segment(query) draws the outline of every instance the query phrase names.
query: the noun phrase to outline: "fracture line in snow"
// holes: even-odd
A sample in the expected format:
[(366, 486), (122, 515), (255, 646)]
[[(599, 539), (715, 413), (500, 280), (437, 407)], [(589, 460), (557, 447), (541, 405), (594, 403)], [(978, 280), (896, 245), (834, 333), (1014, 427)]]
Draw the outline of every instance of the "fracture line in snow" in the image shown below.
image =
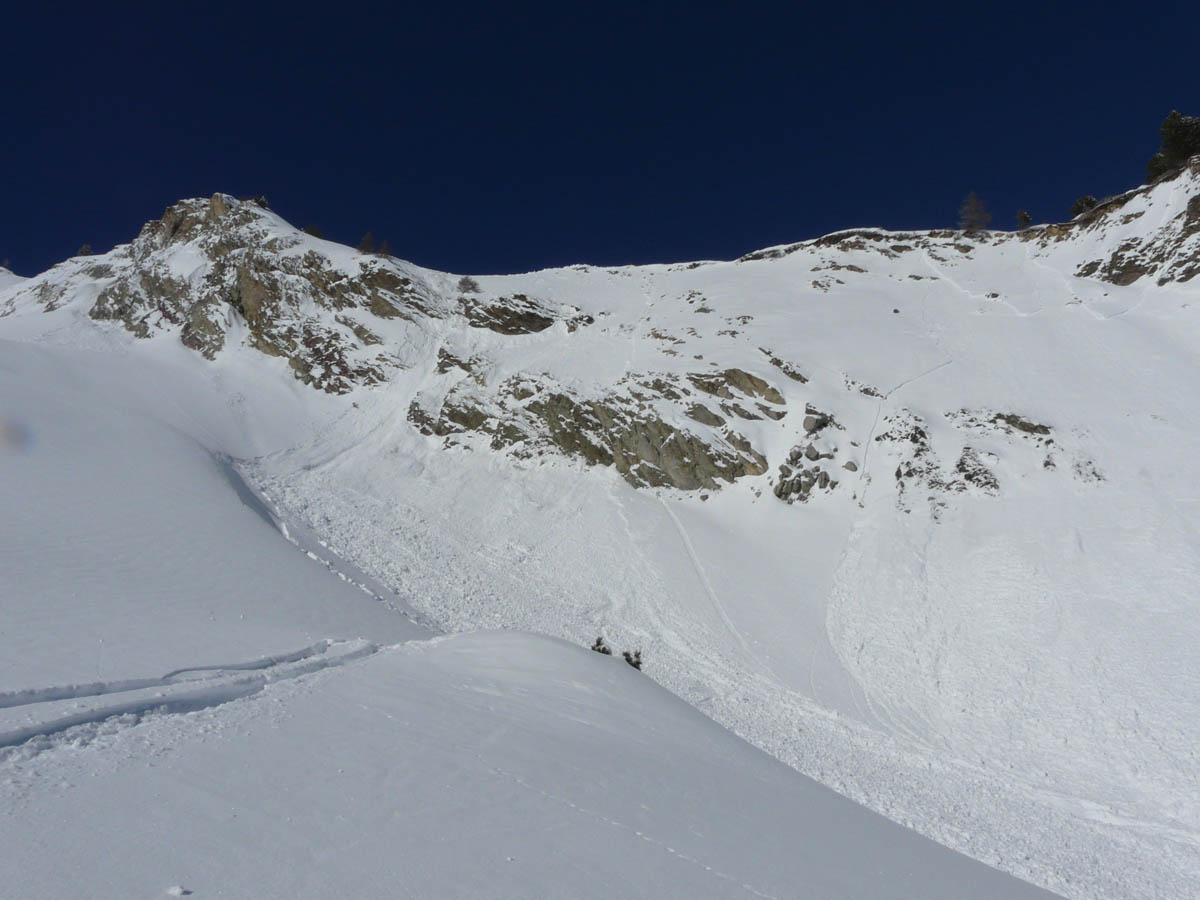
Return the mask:
[(1062, 282), (1064, 288), (1073, 298), (1074, 294), (1071, 284), (1062, 272), (1043, 262), (1035, 255), (1031, 255), (1027, 246), (1026, 249), (1026, 258), (1031, 264), (1044, 271), (1049, 273)]
[[(874, 418), (864, 445), (863, 458), (858, 480), (862, 487), (859, 503), (861, 509), (865, 504), (865, 497), (871, 483), (868, 474), (868, 466), (870, 451), (881, 414), (884, 402), (903, 387), (934, 373), (952, 364), (955, 360), (951, 357), (930, 369), (900, 382), (887, 391), (877, 400)], [(963, 290), (954, 280), (946, 277), (930, 258), (927, 250), (922, 250), (927, 267), (937, 273), (958, 290)], [(926, 309), (929, 292), (926, 288), (922, 298), (922, 321), (926, 322)], [(931, 331), (928, 336), (941, 351), (946, 352), (936, 334)]]
[(928, 370), (911, 377), (901, 382), (886, 392), (883, 399), (887, 399), (902, 388), (938, 371), (948, 366), (954, 362), (952, 358), (935, 366)]
[(1141, 298), (1136, 303), (1125, 309), (1107, 316), (1100, 317), (1105, 321), (1121, 317), (1137, 309), (1145, 302), (1146, 294), (1143, 289)]
[(636, 318), (632, 328), (630, 350), (625, 372), (631, 373), (635, 370), (638, 345), (638, 336), (642, 323), (650, 319), (649, 311), (654, 304), (650, 292), (650, 278), (649, 274), (642, 274), (640, 284), (640, 289), (645, 300), (645, 305), (642, 315)]

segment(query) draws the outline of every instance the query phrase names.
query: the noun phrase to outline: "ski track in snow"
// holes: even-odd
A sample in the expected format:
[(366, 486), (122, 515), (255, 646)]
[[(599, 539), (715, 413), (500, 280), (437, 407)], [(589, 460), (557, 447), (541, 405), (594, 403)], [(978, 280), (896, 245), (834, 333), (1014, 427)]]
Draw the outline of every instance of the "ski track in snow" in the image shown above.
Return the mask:
[(332, 642), (327, 640), (292, 653), (270, 656), (246, 662), (190, 667), (175, 670), (158, 678), (132, 679), (11, 691), (0, 693), (0, 709), (133, 691), (153, 687), (163, 687), (173, 684), (183, 676), (192, 673), (254, 670), (271, 668), (286, 663), (297, 662), (328, 651)]
[(659, 496), (659, 501), (666, 512), (681, 540), (693, 570), (705, 589), (711, 603), (729, 632), (733, 635), (742, 649), (748, 654), (752, 653), (749, 644), (732, 620), (708, 577), (686, 530), (676, 514), (665, 499)]
[[(136, 724), (147, 714), (181, 714), (211, 708), (256, 694), (276, 681), (295, 679), (327, 668), (345, 665), (376, 653), (380, 648), (366, 641), (325, 642), (291, 653), (245, 662), (180, 669), (158, 678), (74, 686), (53, 687), (6, 694), (6, 709), (48, 705), (47, 716), (21, 727), (0, 729), (0, 763), (14, 760), (27, 761), (31, 755), (51, 749), (59, 743), (78, 743), (85, 734), (108, 721), (122, 719), (125, 724)], [(85, 708), (65, 713), (53, 704), (119, 694), (137, 695), (119, 701), (97, 704), (75, 703)]]

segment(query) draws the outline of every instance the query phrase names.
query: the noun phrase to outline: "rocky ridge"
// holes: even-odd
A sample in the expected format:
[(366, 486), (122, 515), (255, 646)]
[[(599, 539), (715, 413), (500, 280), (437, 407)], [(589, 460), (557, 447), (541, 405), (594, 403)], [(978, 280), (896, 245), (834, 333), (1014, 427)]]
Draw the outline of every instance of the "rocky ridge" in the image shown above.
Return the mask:
[[(555, 290), (533, 290), (516, 276), (478, 279), (431, 272), (387, 256), (360, 253), (297, 231), (260, 203), (221, 195), (178, 202), (129, 243), (101, 256), (76, 258), (0, 292), (0, 315), (81, 307), (94, 321), (113, 324), (140, 340), (170, 335), (208, 360), (246, 350), (279, 360), (295, 379), (334, 396), (387, 386), (407, 392), (407, 419), (416, 430), (445, 447), (502, 453), (521, 466), (558, 456), (612, 468), (633, 486), (707, 492), (743, 479), (789, 503), (807, 503), (852, 480), (855, 500), (874, 477), (865, 467), (872, 446), (892, 460), (899, 505), (923, 495), (936, 512), (958, 493), (997, 497), (1003, 490), (996, 451), (972, 444), (972, 434), (1002, 438), (1049, 473), (1060, 467), (1093, 484), (1104, 477), (1083, 447), (1056, 444), (1047, 424), (1029, 430), (1025, 412), (908, 409), (893, 402), (876, 380), (841, 370), (839, 400), (810, 383), (812, 369), (763, 343), (771, 334), (758, 324), (753, 301), (736, 310), (693, 285), (716, 265), (735, 278), (784, 261), (808, 274), (798, 288), (812, 297), (861, 290), (879, 277), (902, 281), (913, 298), (928, 297), (939, 281), (968, 292), (982, 304), (1013, 304), (1008, 296), (970, 283), (975, 260), (985, 254), (1035, 253), (1082, 281), (1100, 279), (1121, 290), (1152, 279), (1156, 286), (1188, 282), (1200, 271), (1200, 160), (1154, 184), (1106, 201), (1070, 223), (968, 236), (952, 231), (894, 233), (862, 228), (749, 254), (734, 262), (665, 267), (659, 275), (577, 266), (557, 273), (577, 279), (568, 302)], [(571, 346), (609, 347), (628, 341), (627, 364), (592, 378), (576, 364), (568, 375), (545, 364), (547, 353), (572, 354)], [(587, 288), (601, 277), (623, 303), (641, 293), (646, 308), (640, 317), (621, 316)], [(960, 437), (936, 450), (923, 422), (942, 415)], [(657, 304), (672, 312), (658, 318)]]

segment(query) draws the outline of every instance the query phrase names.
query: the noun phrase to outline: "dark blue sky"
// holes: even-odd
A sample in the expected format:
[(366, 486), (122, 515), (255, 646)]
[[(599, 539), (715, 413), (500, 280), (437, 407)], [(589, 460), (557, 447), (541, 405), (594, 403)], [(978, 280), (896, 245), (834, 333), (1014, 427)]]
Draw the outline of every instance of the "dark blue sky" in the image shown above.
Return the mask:
[(1098, 3), (813, 4), (470, 5), (302, 5), (164, 3), (150, 5), (94, 4), (12, 9), (0, 15), (0, 172), (4, 172), (0, 254), (22, 275), (42, 270), (88, 241), (99, 251), (129, 239), (176, 198), (214, 193), (265, 194), (276, 210), (299, 226), (315, 222), (329, 237), (353, 244), (368, 229), (415, 263), (458, 272), (518, 271), (573, 262), (609, 264), (719, 258), (852, 226), (952, 227), (963, 195), (974, 188), (991, 208), (995, 227), (1010, 227), (1019, 206), (1041, 221), (1062, 220), (1075, 196), (1112, 194), (1139, 184), (1169, 109), (1200, 115), (1200, 4), (1163, 2), (1108, 10)]

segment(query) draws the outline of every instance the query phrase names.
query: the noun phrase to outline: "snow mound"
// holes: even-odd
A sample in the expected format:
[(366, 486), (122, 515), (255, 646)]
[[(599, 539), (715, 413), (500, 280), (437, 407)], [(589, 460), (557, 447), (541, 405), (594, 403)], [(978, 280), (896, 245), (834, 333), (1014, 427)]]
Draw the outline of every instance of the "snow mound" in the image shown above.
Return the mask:
[(152, 896), (174, 882), (199, 896), (346, 897), (612, 896), (787, 897), (800, 893), (832, 898), (1047, 897), (1046, 893), (945, 849), (863, 809), (754, 750), (616, 659), (530, 635), (488, 632), (385, 648), (345, 665), (296, 679), (279, 679), (252, 696), (188, 712), (168, 710), (59, 743), (17, 761), (0, 748), (0, 796), (16, 796), (2, 813), (14, 817), (0, 865), (4, 880), (35, 896), (70, 896), (86, 883), (90, 897)]

